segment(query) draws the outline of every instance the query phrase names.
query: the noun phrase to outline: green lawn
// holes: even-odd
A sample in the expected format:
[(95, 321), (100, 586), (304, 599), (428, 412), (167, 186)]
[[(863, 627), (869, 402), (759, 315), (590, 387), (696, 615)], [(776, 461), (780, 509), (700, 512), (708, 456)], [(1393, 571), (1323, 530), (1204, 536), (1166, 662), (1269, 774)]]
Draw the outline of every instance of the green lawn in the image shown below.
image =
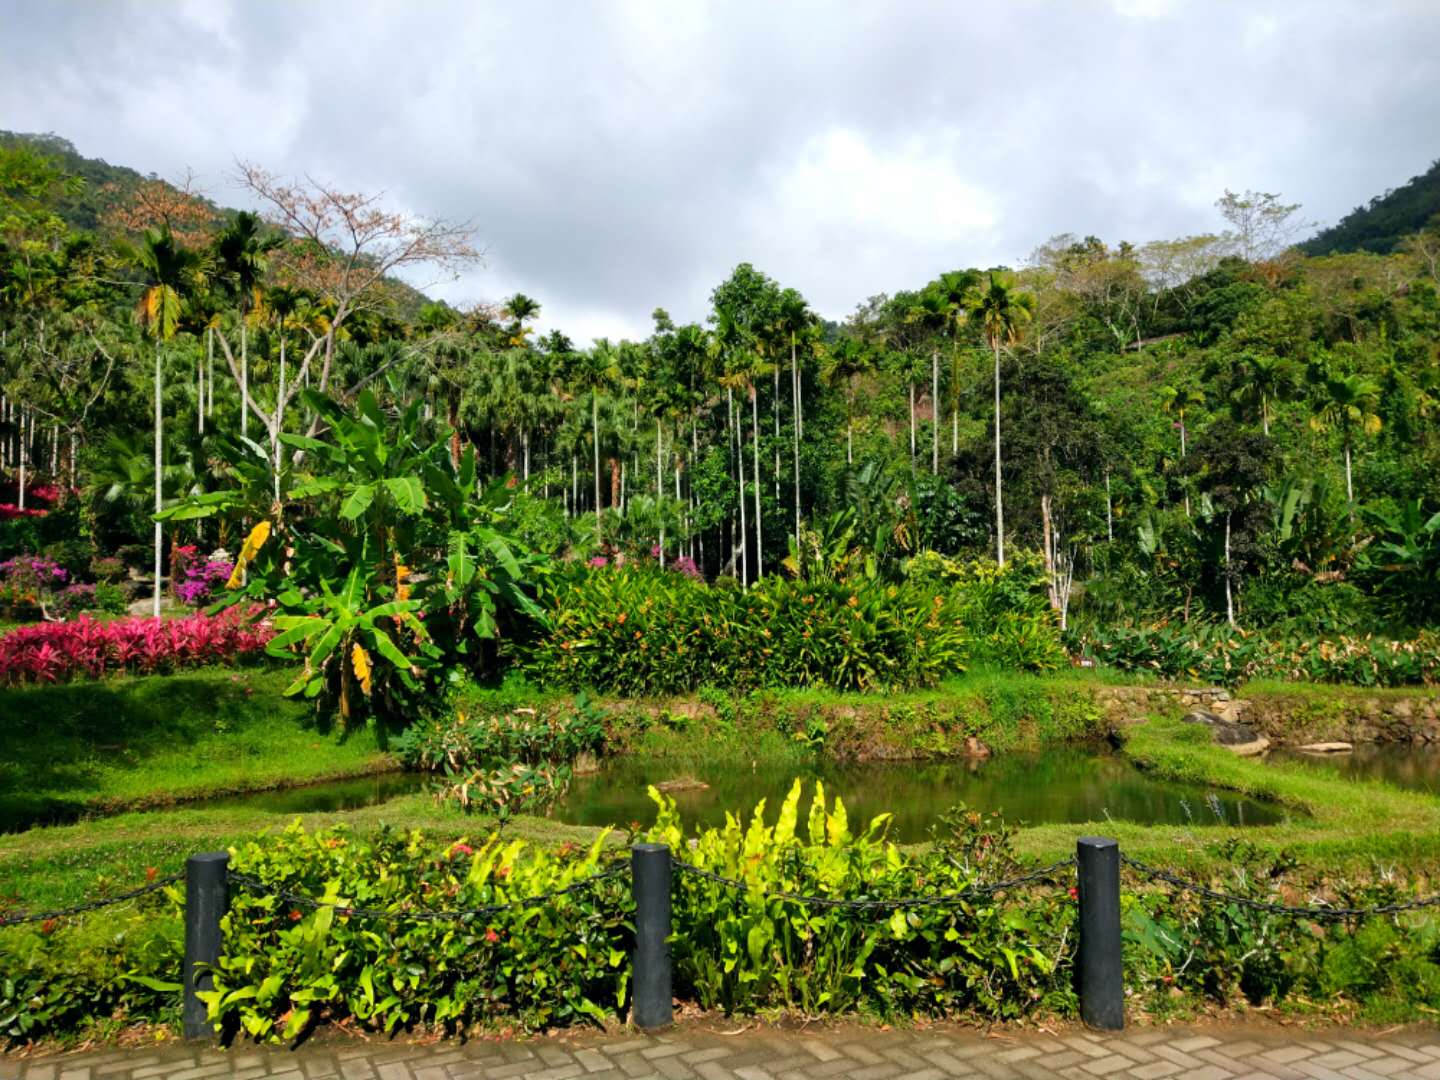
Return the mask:
[(161, 677), (139, 677), (0, 691), (0, 716), (5, 735), (0, 742), (0, 829), (13, 829), (33, 820), (70, 820), (87, 813), (162, 805), (219, 792), (251, 790), (394, 767), (367, 731), (349, 735), (317, 726), (308, 703), (282, 697), (288, 674), (279, 671), (206, 669)]

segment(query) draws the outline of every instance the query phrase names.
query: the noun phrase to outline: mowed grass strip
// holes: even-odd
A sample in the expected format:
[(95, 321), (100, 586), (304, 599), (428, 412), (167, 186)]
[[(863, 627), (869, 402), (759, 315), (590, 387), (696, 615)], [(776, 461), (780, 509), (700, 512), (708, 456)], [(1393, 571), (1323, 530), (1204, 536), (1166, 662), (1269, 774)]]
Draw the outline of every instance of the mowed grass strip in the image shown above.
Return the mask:
[(289, 677), (285, 671), (245, 668), (234, 670), (214, 668), (153, 677), (136, 677), (0, 690), (0, 830), (11, 831), (36, 821), (61, 821), (85, 814), (164, 805), (220, 793), (247, 791), (361, 774), (396, 767), (367, 730), (348, 733), (317, 724), (310, 703), (281, 696)]

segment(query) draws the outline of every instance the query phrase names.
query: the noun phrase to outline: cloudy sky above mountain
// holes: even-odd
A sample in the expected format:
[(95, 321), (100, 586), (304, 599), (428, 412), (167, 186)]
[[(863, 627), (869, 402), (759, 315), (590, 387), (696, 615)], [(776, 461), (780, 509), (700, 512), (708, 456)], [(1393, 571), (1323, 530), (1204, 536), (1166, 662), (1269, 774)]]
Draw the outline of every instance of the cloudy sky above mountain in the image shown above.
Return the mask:
[(1019, 264), (1038, 243), (1060, 231), (1139, 241), (1218, 229), (1213, 203), (1224, 188), (1278, 191), (1321, 224), (1425, 169), (1440, 152), (1440, 4), (1432, 0), (1049, 0), (980, 5), (923, 1), (559, 0), (523, 4), (228, 0), (159, 4), (118, 0), (0, 0), (0, 129), (59, 133), (86, 154), (174, 179), (192, 168), (217, 202), (243, 202), (230, 180), (238, 158), (356, 190), (380, 190), (410, 213), (474, 220), (486, 267), (431, 290), (459, 303), (526, 291), (544, 304), (542, 323), (576, 337), (644, 335), (657, 304), (681, 319), (703, 318), (710, 289), (742, 260), (801, 290), (824, 315), (841, 319), (868, 295), (913, 286), (957, 265)]

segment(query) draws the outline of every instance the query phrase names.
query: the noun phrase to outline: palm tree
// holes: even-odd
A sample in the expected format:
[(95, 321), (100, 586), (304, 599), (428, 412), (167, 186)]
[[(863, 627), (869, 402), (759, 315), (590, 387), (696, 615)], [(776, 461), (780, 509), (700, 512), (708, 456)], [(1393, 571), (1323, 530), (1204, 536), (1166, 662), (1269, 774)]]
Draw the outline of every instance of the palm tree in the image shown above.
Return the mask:
[(256, 290), (268, 267), (268, 254), (284, 244), (284, 235), (263, 232), (263, 222), (257, 213), (240, 211), (226, 228), (217, 235), (214, 242), (214, 253), (222, 275), (227, 278), (238, 301), (241, 338), (241, 435), (246, 435), (249, 406), (247, 316), (252, 308)]
[[(951, 383), (952, 409), (952, 456), (958, 453), (959, 357), (960, 336), (968, 318), (968, 313), (978, 300), (979, 274), (972, 270), (945, 272), (926, 291), (933, 291), (940, 302), (942, 324), (952, 341)], [(939, 421), (938, 395), (935, 407), (937, 428)], [(934, 383), (938, 394), (938, 370)]]
[(1001, 423), (1000, 406), (1001, 374), (1000, 361), (1001, 347), (1016, 344), (1021, 338), (1024, 326), (1033, 318), (1036, 302), (1033, 294), (1015, 290), (1005, 277), (991, 270), (987, 287), (976, 294), (971, 309), (978, 318), (986, 339), (994, 355), (995, 498), (997, 537), (997, 561), (1002, 568), (1005, 563), (1001, 463)]
[[(815, 325), (815, 318), (802, 295), (794, 289), (784, 289), (778, 300), (775, 329), (783, 336), (788, 336), (791, 360), (794, 510), (795, 539), (798, 545), (800, 538), (801, 505), (800, 492), (800, 440), (803, 433), (802, 379), (798, 363), (797, 338)], [(776, 411), (779, 406), (777, 392)]]
[[(1161, 403), (1163, 411), (1175, 413), (1178, 419), (1176, 424), (1180, 437), (1180, 458), (1183, 463), (1187, 455), (1187, 433), (1186, 416), (1189, 408), (1203, 406), (1205, 402), (1205, 395), (1197, 389), (1189, 387), (1182, 389), (1167, 385), (1161, 388)], [(1184, 510), (1187, 517), (1191, 514), (1188, 482), (1184, 488)]]
[(1232, 394), (1232, 399), (1241, 407), (1255, 409), (1260, 417), (1264, 434), (1268, 437), (1272, 402), (1286, 399), (1294, 388), (1296, 372), (1295, 367), (1289, 359), (1269, 353), (1246, 352), (1236, 361), (1235, 374), (1241, 381)]
[(599, 399), (601, 394), (611, 392), (620, 374), (620, 353), (618, 348), (606, 338), (596, 339), (591, 349), (578, 354), (572, 373), (579, 388), (589, 393), (591, 408), (593, 453), (595, 528), (597, 546), (602, 540), (602, 522), (599, 416)]
[(1382, 420), (1376, 411), (1381, 393), (1381, 386), (1376, 382), (1358, 375), (1339, 375), (1327, 378), (1314, 405), (1314, 412), (1310, 421), (1312, 428), (1318, 431), (1327, 431), (1338, 427), (1342, 431), (1347, 497), (1353, 511), (1352, 452), (1353, 438), (1357, 431), (1367, 435), (1375, 435), (1381, 430)]
[[(947, 301), (941, 290), (933, 282), (916, 296), (906, 315), (907, 321), (916, 322), (929, 334), (941, 329), (948, 323)], [(932, 473), (938, 474), (940, 409), (939, 404), (939, 372), (938, 349), (932, 341), (931, 350), (932, 457)], [(913, 386), (912, 382), (912, 457), (914, 440), (913, 399)]]
[(512, 320), (509, 344), (514, 347), (524, 345), (529, 329), (525, 324), (539, 315), (542, 307), (538, 301), (518, 292), (505, 301), (503, 312)]
[(847, 465), (853, 465), (853, 420), (855, 389), (855, 377), (875, 371), (878, 360), (878, 351), (872, 345), (855, 337), (845, 337), (840, 340), (830, 352), (829, 378), (845, 385), (847, 432)]
[(268, 290), (265, 297), (265, 305), (274, 320), (279, 340), (279, 365), (274, 417), (270, 425), (271, 448), (274, 459), (274, 473), (275, 496), (278, 503), (280, 495), (280, 483), (281, 459), (280, 436), (283, 431), (284, 416), (287, 400), (286, 373), (286, 348), (288, 331), (294, 326), (296, 317), (312, 300), (311, 294), (302, 289), (281, 285)]
[[(137, 315), (141, 328), (155, 338), (154, 371), (154, 434), (155, 514), (162, 512), (163, 426), (162, 403), (162, 343), (173, 337), (180, 322), (182, 311), (182, 292), (199, 278), (204, 263), (200, 254), (177, 243), (168, 228), (146, 230), (136, 259), (148, 283), (138, 305)], [(157, 519), (154, 524), (154, 558), (153, 615), (160, 616), (162, 563), (162, 525)]]

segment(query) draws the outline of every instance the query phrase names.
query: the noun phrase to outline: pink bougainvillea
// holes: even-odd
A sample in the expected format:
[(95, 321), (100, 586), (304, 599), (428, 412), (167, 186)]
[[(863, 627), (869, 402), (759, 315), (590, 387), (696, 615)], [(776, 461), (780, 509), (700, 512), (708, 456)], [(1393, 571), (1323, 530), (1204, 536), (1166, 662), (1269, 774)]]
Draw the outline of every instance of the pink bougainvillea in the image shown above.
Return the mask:
[(0, 637), (0, 686), (56, 682), (125, 674), (148, 674), (216, 663), (225, 663), (262, 652), (274, 632), (270, 622), (254, 620), (259, 608), (248, 612), (233, 607), (215, 616), (197, 614), (174, 620), (136, 617), (101, 623), (83, 616), (73, 621), (22, 626)]

